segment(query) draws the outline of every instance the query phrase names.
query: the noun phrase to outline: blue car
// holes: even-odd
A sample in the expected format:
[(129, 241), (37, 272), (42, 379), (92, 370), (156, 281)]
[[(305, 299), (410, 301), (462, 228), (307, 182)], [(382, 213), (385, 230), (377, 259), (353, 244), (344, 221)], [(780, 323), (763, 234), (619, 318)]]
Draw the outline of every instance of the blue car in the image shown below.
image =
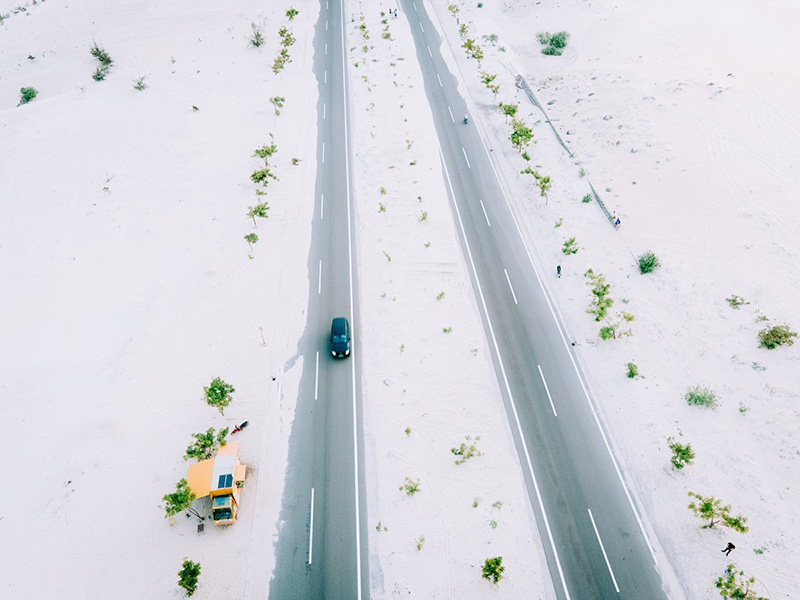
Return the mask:
[(331, 329), (331, 335), (330, 339), (332, 356), (336, 358), (341, 358), (348, 357), (351, 351), (350, 346), (351, 335), (350, 334), (350, 326), (348, 321), (345, 317), (333, 318)]

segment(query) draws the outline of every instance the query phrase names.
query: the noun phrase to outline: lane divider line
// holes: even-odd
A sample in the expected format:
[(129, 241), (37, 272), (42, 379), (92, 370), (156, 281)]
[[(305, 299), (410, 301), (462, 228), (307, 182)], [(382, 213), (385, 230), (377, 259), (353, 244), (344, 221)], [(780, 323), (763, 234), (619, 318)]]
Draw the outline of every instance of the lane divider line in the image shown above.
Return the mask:
[(558, 416), (547, 384), (540, 365), (537, 365), (539, 372), (547, 394), (549, 400), (555, 417)]
[(311, 491), (310, 511), (309, 546), (309, 555), (308, 564), (311, 565), (313, 560), (313, 553), (314, 513), (314, 489), (312, 486)]
[(516, 297), (515, 293), (508, 274), (506, 269), (504, 267), (504, 271), (507, 281), (508, 285), (515, 303), (515, 304), (519, 304)]
[(601, 549), (603, 555), (608, 569), (615, 587), (616, 592), (619, 593), (620, 591), (613, 571), (611, 566), (606, 552), (602, 541), (599, 534), (595, 521), (592, 514), (591, 509), (587, 509), (591, 521)]

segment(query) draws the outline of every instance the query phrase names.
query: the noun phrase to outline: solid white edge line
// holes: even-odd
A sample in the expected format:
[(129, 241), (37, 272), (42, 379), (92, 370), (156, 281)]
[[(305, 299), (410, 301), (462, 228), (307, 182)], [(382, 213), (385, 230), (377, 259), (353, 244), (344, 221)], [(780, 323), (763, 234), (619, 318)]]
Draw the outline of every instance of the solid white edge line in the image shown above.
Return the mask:
[(323, 219), (324, 211), (324, 193), (321, 194), (320, 203), (320, 219)]
[[(351, 222), (351, 196), (349, 170), (349, 156), (347, 104), (346, 55), (347, 49), (344, 26), (341, 27), (342, 44), (343, 107), (344, 132), (347, 202), (349, 276), (349, 287), (351, 322), (355, 329), (355, 321), (353, 317), (354, 296), (353, 283), (353, 238)], [(357, 578), (357, 600), (362, 600), (362, 578), (360, 532), (360, 508), (357, 429), (357, 405), (356, 384), (355, 361), (351, 359), (351, 378), (353, 394), (353, 428), (354, 489), (356, 542)], [(344, 23), (344, 4), (343, 1), (340, 5), (341, 22)], [(355, 351), (355, 343), (351, 340), (351, 353)]]
[(520, 304), (518, 302), (511, 283), (510, 278), (508, 274), (506, 269), (504, 267), (504, 272), (506, 277), (509, 288), (512, 294), (512, 296), (514, 300), (516, 305)]
[(617, 593), (620, 592), (614, 573), (611, 566), (606, 552), (594, 519), (592, 514), (591, 509), (587, 509), (597, 538), (606, 563)]
[(447, 107), (450, 115), (451, 119), (452, 122), (455, 123), (455, 121), (451, 110), (449, 106)]
[(318, 283), (318, 294), (321, 294), (321, 290), (322, 270), (322, 261), (320, 258), (319, 262)]
[(557, 413), (547, 384), (540, 365), (537, 365), (541, 378), (543, 383), (554, 414), (557, 418)]
[(308, 564), (311, 566), (313, 558), (313, 536), (314, 528), (313, 530), (314, 518), (314, 488), (312, 487), (311, 491), (310, 514), (310, 522), (309, 549), (309, 557)]
[(564, 348), (568, 355), (575, 371), (595, 421), (613, 464), (615, 470), (647, 545), (654, 563), (657, 567), (658, 562), (655, 552), (634, 503), (612, 450), (590, 397), (585, 383), (580, 373), (560, 322), (556, 315), (556, 311), (550, 300), (539, 272), (534, 263), (533, 259), (518, 222), (506, 194), (485, 142), (481, 136), (481, 141), (506, 203), (528, 257), (558, 330), (561, 336)]
[(570, 596), (565, 579), (541, 495), (535, 475), (524, 435), (522, 431), (515, 402), (512, 395), (500, 352), (478, 276), (464, 228), (457, 202), (444, 158), (437, 138), (437, 144), (448, 184), (453, 200), (456, 214), (462, 234), (481, 303), (483, 307), (495, 351), (498, 357), (498, 362), (503, 379), (503, 383), (509, 398), (517, 428), (526, 458), (528, 468), (543, 518), (545, 527), (552, 550), (561, 582), (566, 598), (570, 600)]
[(471, 166), (467, 157), (467, 155), (465, 150), (462, 146), (462, 151), (467, 165), (471, 170)]
[(319, 350), (316, 353), (316, 360), (315, 383), (315, 392), (314, 399), (316, 400), (318, 399), (319, 381)]
[(491, 227), (491, 224), (486, 210), (484, 204), (482, 200), (480, 200), (480, 203), (488, 226)]

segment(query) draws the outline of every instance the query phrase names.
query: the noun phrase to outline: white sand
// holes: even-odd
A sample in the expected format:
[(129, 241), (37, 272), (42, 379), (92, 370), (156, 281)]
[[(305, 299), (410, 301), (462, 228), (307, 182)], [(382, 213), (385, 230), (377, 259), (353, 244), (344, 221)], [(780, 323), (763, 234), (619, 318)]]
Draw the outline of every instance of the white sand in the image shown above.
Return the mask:
[[(291, 423), (302, 362), (286, 367), (305, 325), (316, 137), (312, 39), (319, 4), (295, 1), (293, 62), (277, 77), (270, 70), (286, 8), (248, 1), (231, 8), (199, 0), (190, 14), (168, 2), (0, 2), (0, 110), (0, 328), (5, 447), (0, 464), (0, 595), (14, 598), (181, 597), (176, 574), (185, 556), (204, 565), (196, 598), (263, 597), (268, 588)], [(623, 467), (656, 535), (666, 579), (680, 582), (686, 598), (718, 598), (712, 584), (728, 561), (719, 551), (729, 539), (738, 546), (730, 558), (757, 580), (759, 592), (772, 598), (800, 597), (792, 550), (800, 544), (796, 507), (800, 505), (798, 345), (771, 351), (757, 348), (758, 316), (800, 329), (800, 209), (794, 200), (800, 152), (795, 64), (798, 10), (785, 0), (762, 6), (717, 1), (647, 7), (622, 0), (611, 6), (568, 0), (558, 4), (490, 0), (461, 9), (479, 36), (497, 33), (506, 53), (479, 39), (487, 55), (481, 68), (499, 74), (499, 101), (520, 102), (524, 119), (540, 119), (513, 86), (513, 74), (524, 74), (576, 157), (563, 155), (544, 123), (536, 124), (532, 160), (555, 181), (547, 205), (519, 171), (524, 163), (506, 142), (507, 127), (478, 78), (478, 66), (460, 53), (455, 23), (441, 0), (434, 3), (480, 126), (494, 155), (573, 338)], [(368, 4), (369, 62), (363, 63), (357, 31), (351, 26), (351, 98), (361, 309), (372, 597), (551, 597), (552, 591), (442, 181), (433, 128), (406, 20), (389, 20), (393, 41), (381, 39), (378, 7)], [(247, 420), (252, 424), (239, 438), (250, 470), (239, 524), (197, 535), (193, 518), (170, 527), (158, 503), (187, 469), (181, 456), (193, 432)], [(616, 305), (636, 315), (631, 338), (594, 344), (598, 327), (585, 312), (590, 299), (583, 273), (589, 266), (607, 275)], [(702, 530), (687, 508), (689, 490), (715, 495), (749, 518), (748, 534)], [(280, 180), (269, 185), (270, 216), (254, 229), (245, 212), (256, 200), (248, 174), (259, 164), (250, 155), (272, 132), (280, 151), (272, 161)], [(202, 403), (202, 387), (217, 375), (236, 386), (235, 400), (223, 416)], [(679, 474), (670, 469), (666, 437), (683, 434), (697, 452), (696, 462)], [(563, 57), (542, 56), (534, 32), (565, 29), (573, 35)], [(722, 404), (713, 411), (687, 406), (681, 395), (697, 382), (717, 390)], [(94, 39), (116, 59), (106, 82), (90, 79), (97, 62), (87, 52)], [(617, 233), (595, 203), (580, 203), (590, 181), (624, 223)], [(484, 558), (502, 554), (507, 575), (497, 588), (479, 577)], [(483, 454), (457, 466), (449, 450), (474, 435)], [(654, 275), (639, 276), (633, 257), (652, 248), (664, 264)], [(252, 21), (265, 23), (266, 45), (257, 50), (246, 43)], [(32, 103), (17, 108), (20, 87), (33, 85), (40, 93)], [(581, 249), (576, 256), (561, 255), (561, 242), (574, 234)], [(413, 498), (397, 489), (407, 476), (421, 481)], [(624, 364), (633, 360), (646, 379), (628, 380)], [(724, 300), (733, 293), (751, 302), (736, 312)], [(279, 117), (267, 100), (276, 94), (287, 98)], [(242, 237), (253, 230), (261, 237), (252, 254)], [(131, 81), (144, 74), (149, 88), (134, 91)]]

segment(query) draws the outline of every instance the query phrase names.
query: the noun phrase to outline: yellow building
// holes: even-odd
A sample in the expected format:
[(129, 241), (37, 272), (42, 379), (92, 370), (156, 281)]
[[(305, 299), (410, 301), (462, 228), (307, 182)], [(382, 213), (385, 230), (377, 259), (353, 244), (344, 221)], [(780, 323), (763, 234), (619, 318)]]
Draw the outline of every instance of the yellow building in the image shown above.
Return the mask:
[(209, 459), (190, 465), (187, 478), (188, 485), (197, 498), (210, 496), (212, 503), (212, 520), (217, 525), (226, 525), (234, 523), (237, 517), (240, 499), (240, 495), (244, 482), (246, 470), (246, 466), (240, 462), (238, 456), (240, 442), (231, 442), (221, 447), (217, 455)]

